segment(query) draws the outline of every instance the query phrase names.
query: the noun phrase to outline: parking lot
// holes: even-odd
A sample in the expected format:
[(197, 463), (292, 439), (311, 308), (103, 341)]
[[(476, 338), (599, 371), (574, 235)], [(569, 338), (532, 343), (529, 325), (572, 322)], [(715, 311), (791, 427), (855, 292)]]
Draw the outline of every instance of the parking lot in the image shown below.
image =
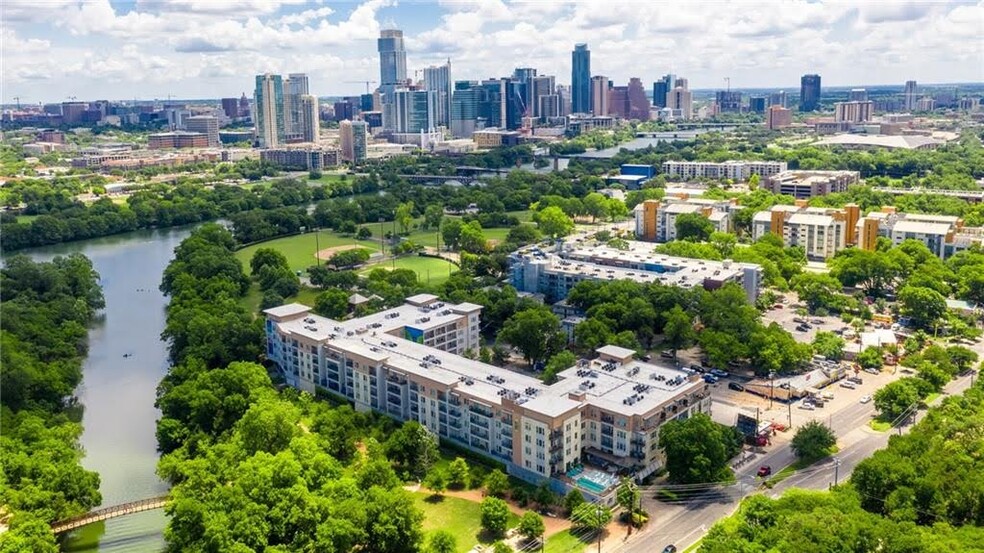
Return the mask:
[[(789, 302), (780, 308), (773, 308), (762, 314), (763, 324), (777, 323), (784, 329), (791, 333), (797, 341), (811, 343), (817, 332), (822, 331), (832, 332), (839, 329), (850, 327), (838, 318), (833, 316), (798, 315), (796, 306), (793, 302)], [(806, 321), (810, 328), (803, 330), (796, 329), (803, 323), (800, 321)]]

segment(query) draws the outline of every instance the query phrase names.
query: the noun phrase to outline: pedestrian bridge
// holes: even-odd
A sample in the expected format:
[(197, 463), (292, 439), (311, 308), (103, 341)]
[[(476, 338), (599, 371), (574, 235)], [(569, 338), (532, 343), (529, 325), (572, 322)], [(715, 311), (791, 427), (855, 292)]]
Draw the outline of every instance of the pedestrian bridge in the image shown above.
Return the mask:
[(54, 522), (50, 525), (53, 533), (59, 534), (88, 525), (92, 523), (146, 511), (163, 508), (170, 495), (166, 494), (159, 496), (98, 509), (78, 516)]

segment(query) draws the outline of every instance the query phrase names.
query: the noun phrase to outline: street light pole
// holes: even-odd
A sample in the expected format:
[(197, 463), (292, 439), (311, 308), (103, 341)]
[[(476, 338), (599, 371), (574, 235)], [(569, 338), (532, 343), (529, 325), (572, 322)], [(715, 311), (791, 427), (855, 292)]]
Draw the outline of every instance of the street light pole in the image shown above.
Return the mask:
[(602, 509), (600, 503), (597, 506), (597, 514), (596, 523), (598, 526), (597, 532), (598, 534), (598, 553), (601, 553), (601, 547), (602, 529), (600, 524), (602, 513)]
[(774, 382), (775, 372), (769, 372), (770, 382), (770, 411), (773, 407), (774, 395)]
[(838, 486), (839, 474), (840, 459), (835, 457), (834, 460), (835, 475), (834, 486)]

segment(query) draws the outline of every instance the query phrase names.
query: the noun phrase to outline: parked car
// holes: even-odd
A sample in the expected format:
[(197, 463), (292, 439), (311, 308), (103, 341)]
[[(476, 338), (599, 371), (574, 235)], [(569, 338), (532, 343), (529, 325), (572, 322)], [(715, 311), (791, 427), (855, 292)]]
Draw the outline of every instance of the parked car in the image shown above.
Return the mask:
[(701, 373), (705, 373), (706, 369), (702, 366), (698, 364), (691, 364), (690, 369), (696, 372)]
[(795, 327), (795, 330), (799, 332), (805, 332), (809, 330), (809, 329), (810, 328), (805, 325), (801, 324)]
[(745, 390), (744, 386), (738, 383), (734, 382), (730, 382), (727, 387), (732, 390), (739, 391), (743, 391)]
[(646, 362), (647, 362), (651, 361), (652, 357), (651, 355), (647, 354), (645, 355), (643, 355), (641, 359)]
[(808, 410), (810, 411), (815, 410), (815, 407), (813, 403), (803, 401), (799, 406), (800, 409)]
[(727, 365), (730, 367), (735, 368), (737, 368), (741, 366), (741, 363), (737, 361), (728, 361)]
[(863, 384), (863, 379), (859, 376), (851, 376), (846, 379), (849, 381), (859, 385)]
[(816, 318), (811, 321), (814, 324), (819, 325), (824, 324), (824, 320), (819, 318)]
[(851, 389), (856, 389), (856, 385), (851, 381), (847, 380), (840, 382), (840, 386), (844, 388)]
[(714, 376), (710, 374), (704, 374), (703, 378), (705, 382), (710, 384), (714, 384), (718, 382), (718, 379)]
[(726, 378), (730, 376), (728, 372), (721, 369), (716, 368), (712, 368), (710, 372), (715, 376), (719, 377), (720, 378)]
[(674, 545), (670, 544), (665, 547), (664, 548), (662, 552), (663, 553), (677, 553), (677, 547)]
[(865, 404), (871, 401), (872, 397), (870, 395), (866, 395), (861, 397), (859, 401), (860, 401), (861, 404)]
[(807, 321), (805, 318), (801, 317), (794, 317), (793, 320), (793, 322), (800, 323), (806, 323)]
[(876, 375), (880, 374), (880, 371), (875, 368), (869, 367), (862, 370), (866, 371), (865, 372)]
[(833, 400), (835, 396), (832, 392), (827, 391), (821, 393), (821, 397), (824, 399), (829, 400)]
[(671, 351), (663, 351), (660, 353), (660, 357), (670, 359), (675, 358), (675, 354)]
[(767, 465), (764, 465), (759, 468), (757, 472), (757, 476), (761, 477), (765, 477), (771, 475), (772, 471), (771, 466)]
[(781, 304), (775, 304), (774, 306), (773, 304), (773, 309), (782, 309), (785, 307)]

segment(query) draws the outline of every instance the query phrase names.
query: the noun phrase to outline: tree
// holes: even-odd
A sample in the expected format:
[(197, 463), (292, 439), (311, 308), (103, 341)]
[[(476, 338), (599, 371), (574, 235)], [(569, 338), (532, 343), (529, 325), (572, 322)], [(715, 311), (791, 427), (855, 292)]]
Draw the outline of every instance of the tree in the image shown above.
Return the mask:
[(839, 307), (838, 294), (841, 289), (841, 283), (829, 274), (804, 272), (795, 276), (790, 283), (792, 289), (797, 293), (800, 300), (806, 304), (810, 312), (814, 312), (819, 308), (834, 309)]
[(675, 305), (666, 315), (666, 320), (663, 331), (665, 342), (675, 351), (687, 347), (693, 343), (696, 338), (696, 332), (693, 327), (693, 323), (690, 316), (679, 305)]
[(611, 342), (613, 334), (611, 330), (607, 324), (598, 318), (588, 318), (588, 319), (576, 325), (574, 330), (575, 342), (578, 349), (582, 352), (590, 352)]
[(721, 426), (711, 420), (709, 416), (703, 413), (698, 413), (684, 420), (672, 420), (664, 424), (660, 431), (659, 446), (665, 451), (667, 468), (671, 482), (686, 484), (722, 481), (731, 472), (727, 465), (729, 458), (730, 438)]
[(370, 256), (369, 250), (362, 248), (356, 248), (337, 252), (330, 257), (327, 264), (336, 268), (350, 268), (364, 263), (369, 260)]
[(831, 360), (838, 361), (843, 357), (843, 353), (846, 343), (844, 339), (832, 332), (820, 331), (815, 336), (812, 344), (815, 353)]
[(475, 254), (481, 254), (487, 252), (487, 242), (482, 230), (481, 224), (477, 220), (470, 222), (462, 227), (458, 241), (459, 248), (464, 251)]
[(417, 421), (408, 421), (390, 435), (385, 444), (386, 455), (400, 469), (413, 476), (418, 478), (426, 473), (439, 456), (437, 438)]
[(579, 505), (586, 503), (586, 501), (582, 493), (577, 489), (573, 487), (564, 498), (563, 503), (565, 509), (568, 514), (572, 514)]
[(545, 526), (543, 518), (537, 513), (533, 511), (526, 511), (521, 518), (517, 529), (520, 535), (524, 536), (528, 540), (534, 540), (539, 538), (545, 533)]
[(272, 248), (259, 248), (254, 253), (250, 261), (250, 270), (253, 275), (258, 275), (263, 267), (267, 266), (271, 266), (275, 268), (282, 268), (290, 271), (289, 263), (285, 255), (281, 252)]
[(545, 384), (551, 384), (555, 382), (558, 373), (571, 367), (576, 363), (577, 359), (574, 353), (564, 350), (553, 355), (547, 363), (541, 376)]
[(435, 495), (442, 495), (444, 491), (448, 488), (449, 480), (449, 476), (448, 472), (442, 469), (434, 469), (429, 472), (424, 483), (426, 487), (433, 491)]
[(592, 216), (592, 223), (599, 217), (604, 217), (607, 213), (607, 207), (608, 199), (603, 195), (597, 192), (593, 192), (584, 197), (583, 202), (584, 209), (586, 214)]
[(761, 374), (767, 374), (773, 372), (784, 374), (796, 371), (805, 365), (810, 359), (812, 355), (811, 345), (798, 342), (784, 329), (774, 322), (766, 327), (759, 325), (752, 334), (749, 346), (750, 360)]
[(611, 222), (616, 222), (629, 216), (629, 210), (624, 201), (617, 198), (609, 198), (606, 204), (606, 212)]
[(881, 369), (884, 363), (883, 354), (881, 348), (869, 346), (859, 353), (855, 360), (862, 368)]
[(545, 306), (536, 306), (516, 313), (506, 321), (497, 336), (497, 340), (510, 344), (520, 350), (529, 364), (534, 365), (541, 361), (558, 349), (563, 340), (560, 330), (560, 323), (557, 317)]
[(751, 176), (748, 181), (748, 187), (751, 192), (757, 190), (760, 182), (760, 175), (756, 173)]
[(791, 442), (791, 448), (798, 458), (808, 460), (814, 460), (828, 455), (831, 449), (836, 444), (836, 437), (831, 429), (819, 421), (814, 420), (807, 423), (798, 429)]
[(401, 230), (401, 234), (406, 234), (409, 232), (413, 219), (413, 213), (414, 205), (412, 201), (408, 201), (398, 205), (395, 212), (395, 219)]
[(368, 239), (372, 237), (372, 231), (368, 227), (362, 226), (358, 229), (356, 236), (358, 240), (364, 240)]
[(641, 494), (637, 486), (627, 477), (623, 477), (616, 492), (616, 500), (618, 505), (628, 513), (629, 519), (628, 531), (631, 536), (632, 520), (632, 516), (640, 503)]
[(422, 227), (430, 229), (439, 229), (444, 215), (444, 209), (440, 204), (435, 203), (427, 205), (424, 212), (423, 224)]
[(512, 227), (506, 237), (506, 243), (520, 245), (525, 245), (535, 243), (541, 239), (541, 233), (534, 225), (527, 223), (522, 224)]
[(590, 531), (597, 532), (605, 528), (612, 519), (612, 513), (610, 508), (598, 504), (586, 503), (582, 503), (575, 508), (570, 517), (573, 525)]
[(737, 238), (734, 234), (726, 232), (719, 232), (715, 231), (710, 235), (709, 242), (716, 250), (718, 250), (723, 258), (731, 258), (737, 245)]
[(915, 378), (907, 377), (889, 383), (874, 393), (874, 402), (875, 406), (886, 420), (893, 421), (895, 420), (918, 402), (921, 398), (920, 388)]
[(677, 239), (693, 242), (706, 242), (714, 231), (713, 223), (706, 217), (698, 213), (682, 213), (676, 217), (675, 226)]
[(459, 489), (468, 487), (470, 479), (470, 474), (467, 462), (462, 457), (456, 457), (450, 464), (448, 470), (448, 483), (450, 487)]
[(446, 247), (450, 250), (456, 250), (458, 247), (462, 229), (464, 225), (460, 218), (448, 218), (443, 220), (441, 227), (441, 234)]
[(457, 543), (454, 534), (447, 530), (439, 529), (431, 533), (428, 546), (428, 553), (456, 553), (457, 549)]
[(898, 293), (898, 299), (902, 313), (911, 317), (912, 322), (915, 327), (925, 329), (930, 328), (946, 314), (946, 298), (935, 290), (929, 288), (912, 286), (907, 286)]
[(502, 497), (509, 488), (508, 476), (499, 469), (493, 469), (486, 477), (484, 481), (485, 493), (490, 496), (497, 497)]
[(495, 541), (492, 546), (492, 553), (514, 553), (513, 548), (506, 543), (502, 541)]
[(541, 232), (553, 239), (558, 239), (571, 233), (574, 228), (574, 223), (572, 219), (562, 211), (559, 207), (553, 206), (544, 209), (536, 214), (536, 221)]
[(493, 537), (501, 536), (505, 533), (507, 526), (510, 512), (507, 504), (504, 500), (493, 497), (486, 497), (481, 503), (480, 507), (481, 513), (481, 527)]
[(315, 301), (314, 312), (325, 317), (333, 319), (341, 319), (348, 313), (349, 303), (349, 292), (339, 289), (328, 289), (317, 296)]

